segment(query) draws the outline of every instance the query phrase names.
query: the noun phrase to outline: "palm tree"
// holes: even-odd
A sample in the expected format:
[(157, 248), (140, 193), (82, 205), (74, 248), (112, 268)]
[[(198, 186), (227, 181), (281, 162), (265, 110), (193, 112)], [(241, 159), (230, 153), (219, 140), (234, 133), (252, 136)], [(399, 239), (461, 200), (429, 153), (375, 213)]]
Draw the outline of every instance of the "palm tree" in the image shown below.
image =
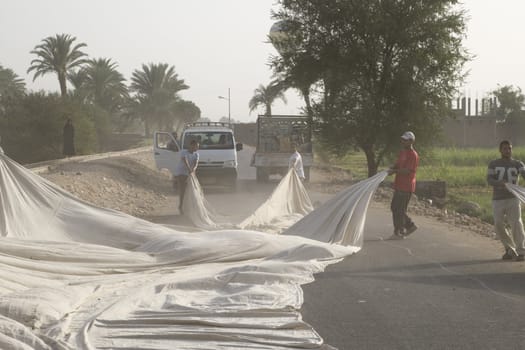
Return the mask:
[(4, 68), (1, 64), (0, 67), (0, 97), (7, 95), (17, 95), (25, 93), (25, 83), (22, 78), (18, 77), (18, 75), (12, 70), (8, 68)]
[(317, 82), (321, 79), (321, 75), (319, 71), (320, 63), (314, 58), (308, 55), (304, 55), (296, 59), (297, 63), (294, 67), (287, 69), (282, 68), (278, 66), (274, 68), (276, 77), (282, 84), (288, 88), (293, 88), (297, 89), (303, 98), (305, 103), (307, 116), (312, 119), (313, 113), (311, 97), (311, 91)]
[(182, 128), (185, 124), (197, 121), (201, 116), (201, 112), (199, 108), (192, 101), (188, 101), (180, 99), (173, 104), (172, 108), (173, 118), (171, 121), (171, 125), (167, 126), (167, 130), (178, 130)]
[(83, 89), (83, 87), (87, 79), (87, 73), (86, 69), (79, 69), (77, 70), (68, 72), (67, 77), (67, 79), (71, 84), (76, 92)]
[(136, 93), (135, 100), (135, 107), (140, 114), (144, 123), (146, 136), (149, 136), (150, 132), (149, 128), (151, 122), (156, 122), (161, 127), (168, 127), (173, 118), (173, 105), (181, 99), (178, 95), (180, 91), (190, 88), (185, 84), (183, 79), (179, 79), (174, 67), (167, 64), (155, 64), (151, 63), (148, 65), (142, 65), (142, 70), (135, 70), (132, 74), (130, 89)]
[(266, 87), (261, 84), (258, 88), (254, 90), (254, 96), (250, 99), (249, 103), (250, 113), (256, 109), (260, 106), (265, 106), (265, 115), (271, 116), (272, 114), (271, 107), (276, 99), (281, 99), (284, 103), (288, 103), (287, 102), (284, 92), (286, 89), (285, 85), (281, 81), (274, 80)]
[(53, 37), (48, 37), (42, 40), (41, 44), (37, 46), (30, 52), (38, 57), (32, 60), (28, 72), (34, 71), (33, 81), (39, 77), (51, 73), (56, 73), (59, 81), (61, 94), (64, 98), (67, 94), (66, 79), (69, 72), (87, 62), (85, 58), (86, 54), (79, 49), (88, 46), (84, 43), (74, 44), (76, 37), (73, 37), (68, 34), (57, 34)]
[(92, 59), (88, 61), (86, 66), (77, 71), (68, 74), (68, 79), (75, 88), (77, 95), (88, 101), (96, 104), (107, 111), (112, 113), (117, 111), (128, 96), (128, 92), (124, 77), (117, 69), (118, 65), (109, 58), (101, 58), (97, 59)]

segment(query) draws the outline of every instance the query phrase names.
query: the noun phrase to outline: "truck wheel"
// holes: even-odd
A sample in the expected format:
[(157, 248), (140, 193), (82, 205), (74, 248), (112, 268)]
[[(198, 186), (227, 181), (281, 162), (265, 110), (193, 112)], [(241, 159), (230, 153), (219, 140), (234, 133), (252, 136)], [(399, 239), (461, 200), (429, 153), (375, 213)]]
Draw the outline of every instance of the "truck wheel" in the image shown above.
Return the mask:
[(302, 170), (304, 170), (305, 180), (305, 182), (309, 182), (310, 180), (310, 167), (306, 167)]
[(256, 178), (257, 182), (267, 182), (269, 178), (269, 177), (265, 170), (261, 168), (257, 168), (256, 171)]

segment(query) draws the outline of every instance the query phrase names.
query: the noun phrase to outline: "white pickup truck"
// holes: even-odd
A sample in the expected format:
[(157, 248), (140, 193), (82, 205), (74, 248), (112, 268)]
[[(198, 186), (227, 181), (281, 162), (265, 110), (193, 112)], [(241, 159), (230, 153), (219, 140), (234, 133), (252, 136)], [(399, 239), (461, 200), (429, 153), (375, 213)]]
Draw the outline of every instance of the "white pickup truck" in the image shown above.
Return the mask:
[(180, 151), (182, 148), (187, 149), (192, 139), (196, 139), (200, 143), (199, 155), (199, 164), (197, 170), (197, 176), (201, 185), (223, 185), (233, 188), (236, 186), (238, 162), (237, 157), (237, 152), (243, 149), (242, 143), (236, 143), (233, 131), (228, 123), (208, 122), (198, 122), (187, 125), (183, 130), (179, 141), (171, 133), (158, 131), (154, 133), (154, 158), (158, 169), (168, 169), (173, 175), (175, 170), (175, 166), (180, 160)]

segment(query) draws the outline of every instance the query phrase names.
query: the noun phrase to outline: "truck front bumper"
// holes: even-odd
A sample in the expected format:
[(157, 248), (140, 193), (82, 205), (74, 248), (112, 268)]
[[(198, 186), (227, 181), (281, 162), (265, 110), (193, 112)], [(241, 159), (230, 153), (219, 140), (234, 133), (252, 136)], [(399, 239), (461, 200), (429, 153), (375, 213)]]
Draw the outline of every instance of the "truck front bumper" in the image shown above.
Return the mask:
[(197, 167), (196, 175), (202, 185), (211, 185), (215, 184), (232, 186), (231, 185), (237, 181), (237, 168), (207, 167)]

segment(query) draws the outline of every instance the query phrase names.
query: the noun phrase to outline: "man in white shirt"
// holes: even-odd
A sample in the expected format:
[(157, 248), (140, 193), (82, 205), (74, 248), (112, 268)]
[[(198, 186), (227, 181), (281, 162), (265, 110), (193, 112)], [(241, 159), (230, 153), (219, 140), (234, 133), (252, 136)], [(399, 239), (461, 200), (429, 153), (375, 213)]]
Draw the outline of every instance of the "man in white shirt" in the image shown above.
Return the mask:
[(183, 209), (182, 209), (188, 176), (195, 172), (197, 168), (199, 160), (199, 153), (198, 155), (199, 144), (196, 140), (192, 140), (189, 145), (189, 149), (183, 149), (180, 154), (181, 158), (177, 164), (175, 168), (175, 172), (174, 174), (176, 178), (178, 183), (177, 187), (179, 192), (179, 210), (180, 214), (183, 214)]
[(304, 181), (305, 180), (305, 176), (303, 166), (302, 158), (300, 154), (297, 149), (297, 146), (294, 142), (291, 146), (294, 153), (293, 153), (289, 159), (289, 169), (291, 168), (295, 168), (295, 170), (300, 179)]

